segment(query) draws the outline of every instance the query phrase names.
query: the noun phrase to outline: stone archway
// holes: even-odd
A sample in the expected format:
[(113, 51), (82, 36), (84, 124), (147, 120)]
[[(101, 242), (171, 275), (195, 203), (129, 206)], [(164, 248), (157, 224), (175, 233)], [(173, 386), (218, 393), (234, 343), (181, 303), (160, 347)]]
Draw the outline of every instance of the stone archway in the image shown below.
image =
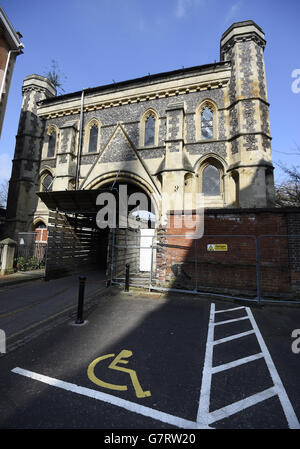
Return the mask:
[(98, 177), (91, 181), (86, 188), (88, 190), (99, 190), (99, 194), (103, 188), (106, 192), (110, 190), (114, 194), (116, 194), (117, 206), (119, 210), (118, 200), (120, 194), (122, 195), (122, 199), (124, 202), (124, 195), (126, 195), (130, 203), (128, 209), (131, 210), (139, 207), (138, 200), (139, 202), (139, 194), (145, 195), (147, 199), (147, 209), (151, 216), (155, 215), (155, 222), (157, 226), (160, 221), (161, 205), (160, 200), (157, 195), (152, 186), (140, 177), (133, 173), (124, 171), (114, 171)]

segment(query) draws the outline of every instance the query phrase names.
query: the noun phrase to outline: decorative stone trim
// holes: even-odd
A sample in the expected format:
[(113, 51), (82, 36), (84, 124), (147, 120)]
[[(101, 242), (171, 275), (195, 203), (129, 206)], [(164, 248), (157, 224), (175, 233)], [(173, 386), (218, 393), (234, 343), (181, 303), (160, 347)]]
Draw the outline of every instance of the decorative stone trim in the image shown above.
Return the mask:
[[(88, 105), (83, 108), (84, 112), (89, 112), (92, 110), (98, 110), (116, 107), (134, 103), (145, 102), (151, 100), (181, 95), (185, 95), (189, 93), (217, 89), (225, 87), (228, 85), (229, 79), (224, 79), (220, 80), (212, 81), (193, 85), (188, 88), (184, 87), (177, 89), (173, 89), (165, 91), (162, 91), (152, 95), (146, 95), (128, 97), (111, 101), (103, 102), (92, 105)], [(57, 112), (43, 114), (42, 111), (39, 111), (39, 116), (43, 118), (48, 119), (60, 117), (70, 115), (75, 115), (80, 113), (80, 107), (78, 107)]]

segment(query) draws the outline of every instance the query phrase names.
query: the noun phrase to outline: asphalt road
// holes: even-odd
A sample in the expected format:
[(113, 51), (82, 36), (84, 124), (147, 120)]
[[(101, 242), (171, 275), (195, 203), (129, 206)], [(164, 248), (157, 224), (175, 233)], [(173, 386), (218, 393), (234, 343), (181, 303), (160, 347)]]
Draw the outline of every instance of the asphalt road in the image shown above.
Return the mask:
[[(35, 280), (17, 284), (5, 286), (0, 286), (0, 328), (6, 333), (7, 351), (27, 341), (45, 328), (49, 324), (57, 323), (65, 319), (77, 309), (79, 284), (79, 275), (74, 275), (46, 282), (42, 279)], [(81, 274), (86, 276), (85, 293), (86, 302), (101, 290), (105, 289), (105, 273), (98, 270)]]
[[(159, 295), (127, 294), (111, 289), (98, 296), (97, 304), (88, 315), (84, 325), (76, 326), (70, 320), (60, 324), (20, 347), (0, 358), (0, 428), (43, 429), (130, 429), (176, 430), (204, 428), (223, 429), (277, 429), (298, 428), (300, 416), (300, 386), (298, 381), (300, 370), (300, 355), (292, 352), (292, 331), (300, 327), (300, 307), (266, 306), (259, 308), (234, 302), (179, 295), (164, 298)], [(236, 360), (242, 361), (231, 367)]]

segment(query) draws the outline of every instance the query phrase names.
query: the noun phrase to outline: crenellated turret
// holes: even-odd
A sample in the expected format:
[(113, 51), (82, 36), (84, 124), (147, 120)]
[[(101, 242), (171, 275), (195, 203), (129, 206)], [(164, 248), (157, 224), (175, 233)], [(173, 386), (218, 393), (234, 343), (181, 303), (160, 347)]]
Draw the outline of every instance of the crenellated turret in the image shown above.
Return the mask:
[(35, 211), (37, 200), (35, 193), (38, 189), (38, 177), (42, 146), (44, 134), (44, 122), (37, 116), (37, 102), (56, 95), (56, 90), (52, 83), (46, 78), (38, 75), (29, 75), (24, 80), (22, 89), (23, 99), (19, 123), (12, 169), (12, 175), (10, 180), (7, 207), (7, 213), (6, 234), (13, 238), (21, 231), (28, 231), (30, 224), (30, 217), (32, 217)]
[(221, 37), (221, 61), (231, 61), (232, 73), (228, 88), (228, 119), (231, 148), (229, 157), (231, 163), (229, 169), (238, 185), (239, 195), (239, 203), (241, 207), (263, 207), (272, 203), (273, 191), (273, 171), (271, 151), (271, 141), (269, 119), (269, 112), (264, 61), (264, 50), (266, 43), (263, 30), (252, 21), (234, 23)]

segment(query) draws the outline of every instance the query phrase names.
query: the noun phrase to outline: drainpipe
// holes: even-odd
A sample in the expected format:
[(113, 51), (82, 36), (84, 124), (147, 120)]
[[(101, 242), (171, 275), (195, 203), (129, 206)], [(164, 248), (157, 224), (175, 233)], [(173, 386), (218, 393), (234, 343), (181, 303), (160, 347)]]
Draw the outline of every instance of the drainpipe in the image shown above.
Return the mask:
[(84, 94), (84, 90), (82, 90), (81, 99), (80, 119), (79, 134), (78, 145), (77, 164), (76, 171), (75, 186), (75, 190), (78, 190), (79, 188), (80, 163), (81, 157), (82, 143), (83, 123), (83, 114)]

